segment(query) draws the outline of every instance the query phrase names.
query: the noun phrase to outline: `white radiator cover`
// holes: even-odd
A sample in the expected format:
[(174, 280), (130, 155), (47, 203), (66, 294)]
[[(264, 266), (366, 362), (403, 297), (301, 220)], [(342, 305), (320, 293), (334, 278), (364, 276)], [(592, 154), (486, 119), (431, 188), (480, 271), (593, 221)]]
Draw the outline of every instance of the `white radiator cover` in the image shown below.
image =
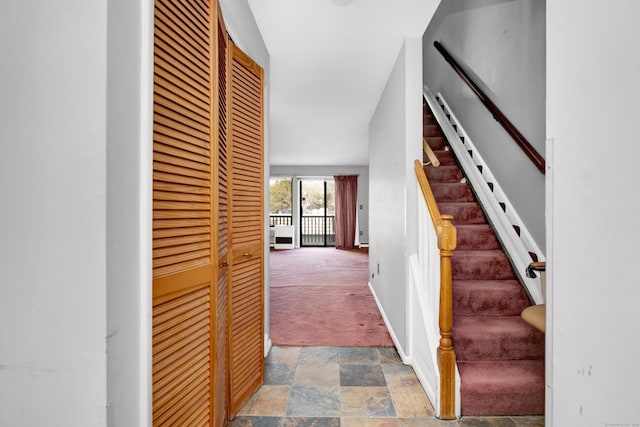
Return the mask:
[(273, 227), (274, 233), (274, 249), (294, 249), (294, 227), (291, 225), (277, 225)]

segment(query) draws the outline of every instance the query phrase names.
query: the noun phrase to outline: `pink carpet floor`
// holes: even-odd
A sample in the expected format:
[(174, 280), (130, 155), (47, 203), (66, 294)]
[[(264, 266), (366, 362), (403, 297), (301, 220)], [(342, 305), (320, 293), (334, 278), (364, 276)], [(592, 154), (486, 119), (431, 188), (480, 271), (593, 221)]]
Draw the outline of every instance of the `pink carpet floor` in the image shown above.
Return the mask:
[(274, 345), (325, 346), (392, 346), (393, 343), (368, 286), (368, 253), (364, 250), (338, 250), (334, 248), (301, 248), (281, 251), (272, 250), (270, 256), (270, 335)]

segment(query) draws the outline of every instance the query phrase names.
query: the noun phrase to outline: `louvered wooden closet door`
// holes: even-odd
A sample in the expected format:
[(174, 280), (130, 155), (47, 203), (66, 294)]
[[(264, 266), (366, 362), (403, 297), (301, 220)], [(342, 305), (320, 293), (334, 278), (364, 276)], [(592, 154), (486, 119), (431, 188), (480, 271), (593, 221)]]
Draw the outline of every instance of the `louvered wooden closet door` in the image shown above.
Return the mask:
[(232, 53), (231, 66), (230, 123), (231, 163), (231, 224), (230, 231), (231, 255), (231, 278), (229, 300), (229, 343), (230, 409), (231, 415), (235, 415), (242, 405), (257, 389), (264, 380), (264, 337), (263, 244), (264, 225), (263, 176), (263, 70), (237, 47), (230, 42)]
[(227, 234), (228, 222), (228, 140), (227, 135), (228, 117), (228, 59), (228, 39), (219, 7), (218, 10), (217, 33), (218, 61), (217, 65), (218, 73), (217, 84), (218, 108), (218, 150), (217, 155), (218, 169), (217, 196), (218, 216), (218, 265), (217, 290), (218, 296), (217, 315), (217, 347), (216, 358), (218, 362), (215, 377), (215, 392), (217, 397), (214, 409), (214, 426), (219, 427), (226, 425), (228, 415), (227, 410), (228, 385), (227, 364), (227, 298), (228, 276), (228, 238)]
[(155, 4), (154, 91), (153, 244), (153, 422), (155, 426), (212, 426), (217, 399), (225, 397), (215, 395), (216, 349), (218, 326), (216, 312), (219, 301), (217, 293), (217, 212), (215, 207), (217, 172), (217, 146), (214, 142), (217, 99), (214, 86), (217, 60), (212, 22), (216, 22), (217, 6), (210, 7), (209, 0), (157, 0)]

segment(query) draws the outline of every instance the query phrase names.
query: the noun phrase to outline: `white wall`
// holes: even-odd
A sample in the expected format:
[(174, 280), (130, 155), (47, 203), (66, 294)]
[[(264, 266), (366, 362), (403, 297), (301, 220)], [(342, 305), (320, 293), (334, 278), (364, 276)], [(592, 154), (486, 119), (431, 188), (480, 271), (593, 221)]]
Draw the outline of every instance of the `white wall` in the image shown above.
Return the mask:
[(106, 342), (106, 184), (107, 2), (70, 0), (28, 2), (9, 0), (0, 3), (0, 195), (2, 202), (0, 229), (0, 287), (0, 426), (100, 426), (106, 424), (107, 381)]
[(471, 2), (463, 0), (442, 1), (423, 37), (424, 65), (423, 78), (434, 94), (440, 91), (451, 107), (539, 246), (545, 247), (544, 198), (544, 177), (493, 117), (479, 99), (453, 70), (433, 45), (434, 40), (440, 41), (474, 79), (544, 158), (545, 151), (545, 0), (479, 0)]
[(638, 303), (640, 296), (638, 273), (638, 242), (640, 238), (640, 224), (637, 220), (640, 198), (637, 183), (637, 163), (640, 156), (640, 145), (633, 129), (640, 112), (640, 57), (638, 53), (640, 3), (634, 0), (621, 0), (616, 2), (567, 0), (560, 2), (549, 2), (547, 6), (547, 115), (552, 176), (548, 184), (548, 251), (550, 255), (547, 292), (549, 296), (549, 323), (547, 338), (548, 387), (547, 426), (631, 426), (640, 424), (640, 395), (637, 389), (640, 382), (640, 357)]
[(269, 72), (270, 56), (247, 0), (219, 0), (227, 30), (236, 45), (246, 53), (265, 70), (265, 79), (268, 85), (269, 77)]
[(401, 352), (406, 351), (406, 320), (408, 268), (408, 257), (416, 251), (417, 227), (415, 216), (417, 193), (416, 179), (413, 170), (413, 160), (421, 158), (421, 135), (422, 129), (420, 39), (408, 38), (402, 47), (370, 123), (369, 169), (370, 243), (369, 255), (370, 283), (382, 308), (392, 335)]
[(107, 353), (108, 426), (143, 426), (151, 424), (151, 332), (152, 281), (151, 276), (152, 176), (153, 10), (153, 3), (145, 0), (110, 0), (108, 7), (107, 74), (109, 85), (107, 96)]
[[(361, 243), (368, 243), (369, 239), (369, 171), (368, 166), (275, 166), (271, 165), (270, 170), (272, 177), (292, 177), (294, 180), (292, 191), (293, 203), (292, 208), (294, 225), (299, 231), (299, 188), (297, 182), (297, 177), (320, 177), (342, 175), (358, 175), (357, 205), (363, 207), (357, 211), (359, 229), (362, 233), (360, 240)], [(299, 233), (296, 233), (296, 246), (300, 247), (299, 237)]]

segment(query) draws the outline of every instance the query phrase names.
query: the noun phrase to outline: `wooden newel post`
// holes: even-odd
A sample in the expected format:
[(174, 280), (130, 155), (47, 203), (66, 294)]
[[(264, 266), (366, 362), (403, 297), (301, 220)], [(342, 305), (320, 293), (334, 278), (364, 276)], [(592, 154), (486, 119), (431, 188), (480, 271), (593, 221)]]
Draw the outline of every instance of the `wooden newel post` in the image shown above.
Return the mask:
[(453, 251), (456, 247), (456, 230), (450, 221), (454, 218), (447, 213), (440, 216), (441, 222), (437, 228), (438, 244), (440, 251), (440, 261), (441, 265), (439, 326), (441, 336), (437, 354), (440, 373), (440, 419), (446, 420), (455, 419), (455, 375), (456, 357), (453, 349), (452, 332), (453, 325), (452, 302), (452, 281), (451, 258)]

